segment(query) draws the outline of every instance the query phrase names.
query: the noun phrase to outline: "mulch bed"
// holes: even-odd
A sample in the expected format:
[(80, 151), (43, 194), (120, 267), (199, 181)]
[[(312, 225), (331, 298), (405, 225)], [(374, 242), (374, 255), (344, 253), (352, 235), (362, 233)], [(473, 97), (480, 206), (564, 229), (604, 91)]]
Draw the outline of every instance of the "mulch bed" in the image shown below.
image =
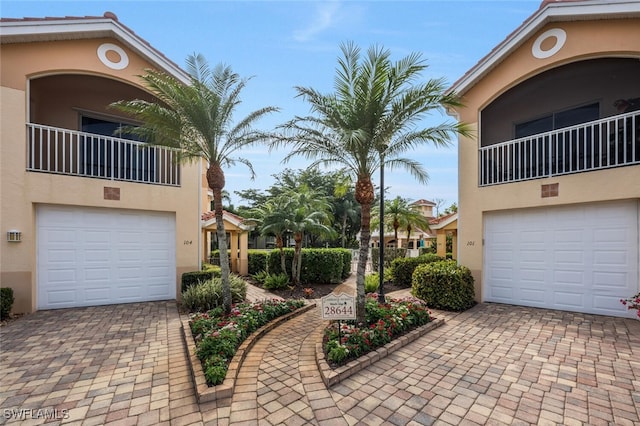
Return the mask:
[[(313, 295), (311, 298), (317, 299), (323, 297), (332, 293), (336, 287), (337, 287), (341, 284), (303, 284), (296, 286), (289, 287), (285, 289), (273, 290), (264, 290), (285, 299), (295, 299), (306, 298), (306, 294), (305, 289), (309, 288), (313, 290)], [(389, 283), (385, 283), (385, 294), (395, 291), (404, 289), (405, 288)], [(260, 283), (250, 278), (245, 278), (249, 283), (257, 287), (263, 288)]]

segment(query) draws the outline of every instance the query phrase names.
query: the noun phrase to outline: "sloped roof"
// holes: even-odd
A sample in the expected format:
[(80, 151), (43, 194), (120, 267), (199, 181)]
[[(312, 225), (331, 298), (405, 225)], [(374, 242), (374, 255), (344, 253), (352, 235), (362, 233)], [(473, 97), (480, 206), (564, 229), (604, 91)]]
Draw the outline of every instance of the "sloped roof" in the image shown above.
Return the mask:
[(559, 1), (543, 0), (539, 9), (535, 12), (484, 57), (449, 88), (447, 92), (455, 92), (462, 95), (524, 43), (536, 32), (549, 22), (560, 22), (590, 20), (614, 19), (640, 17), (640, 0), (563, 0)]
[(436, 206), (436, 203), (433, 202), (425, 199), (419, 199), (419, 200), (412, 202), (411, 205), (421, 206), (422, 205), (432, 206)]
[(187, 85), (190, 81), (188, 74), (149, 43), (119, 21), (116, 15), (111, 12), (105, 12), (103, 16), (88, 16), (76, 17), (72, 16), (35, 18), (31, 17), (19, 18), (0, 18), (0, 43), (5, 44), (87, 39), (98, 38), (115, 38), (142, 57), (146, 59), (156, 67), (170, 74)]
[(454, 212), (447, 215), (444, 215), (437, 218), (431, 219), (429, 222), (430, 228), (433, 230), (442, 228), (452, 223), (458, 219), (458, 212)]
[[(246, 224), (244, 218), (230, 212), (223, 210), (223, 221), (226, 221), (235, 226), (241, 229), (248, 230), (253, 229), (253, 226)], [(204, 228), (210, 227), (211, 225), (215, 224), (216, 220), (214, 211), (209, 211), (201, 214), (201, 227)]]

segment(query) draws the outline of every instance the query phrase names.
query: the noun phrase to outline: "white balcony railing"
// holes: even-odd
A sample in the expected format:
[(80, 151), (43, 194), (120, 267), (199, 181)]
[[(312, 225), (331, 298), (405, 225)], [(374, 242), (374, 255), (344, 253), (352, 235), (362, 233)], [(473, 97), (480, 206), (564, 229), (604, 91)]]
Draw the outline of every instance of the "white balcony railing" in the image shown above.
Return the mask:
[(152, 184), (180, 186), (180, 168), (177, 158), (177, 151), (169, 148), (152, 146), (139, 142), (118, 138), (87, 133), (28, 123), (27, 128), (28, 137), (27, 152), (27, 171), (61, 174)]
[(485, 186), (595, 170), (640, 164), (640, 110), (590, 122), (484, 147), (479, 150), (479, 186)]

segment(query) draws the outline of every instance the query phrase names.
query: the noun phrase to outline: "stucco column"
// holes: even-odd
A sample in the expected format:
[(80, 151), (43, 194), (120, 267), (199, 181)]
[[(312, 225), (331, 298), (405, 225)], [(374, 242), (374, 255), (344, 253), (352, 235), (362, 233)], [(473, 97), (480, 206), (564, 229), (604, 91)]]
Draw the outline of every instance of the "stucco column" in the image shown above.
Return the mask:
[(238, 235), (237, 231), (230, 231), (230, 253), (231, 267), (231, 271), (238, 274), (238, 246), (239, 248), (238, 239)]
[(210, 232), (206, 229), (202, 229), (203, 238), (202, 239), (203, 249), (202, 253), (204, 258), (203, 260), (205, 263), (209, 263), (210, 251), (209, 238)]
[(452, 257), (453, 259), (457, 259), (458, 244), (457, 237), (457, 231), (454, 230), (452, 233)]
[(248, 275), (248, 232), (244, 232), (240, 234), (239, 243), (239, 252), (238, 267), (238, 271), (239, 275), (244, 276)]
[(437, 245), (437, 255), (443, 258), (447, 257), (446, 256), (446, 231), (444, 230), (438, 230), (437, 233), (437, 239), (436, 237)]

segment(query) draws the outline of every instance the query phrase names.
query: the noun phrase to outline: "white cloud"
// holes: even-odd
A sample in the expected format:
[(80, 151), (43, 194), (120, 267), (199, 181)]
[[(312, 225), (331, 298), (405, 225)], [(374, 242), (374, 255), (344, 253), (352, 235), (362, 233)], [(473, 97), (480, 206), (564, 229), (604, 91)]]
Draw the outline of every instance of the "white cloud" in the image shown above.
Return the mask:
[(313, 19), (305, 28), (294, 31), (293, 38), (299, 42), (305, 42), (311, 40), (318, 34), (332, 27), (338, 18), (341, 7), (340, 3), (336, 1), (326, 2), (318, 3), (316, 9)]

